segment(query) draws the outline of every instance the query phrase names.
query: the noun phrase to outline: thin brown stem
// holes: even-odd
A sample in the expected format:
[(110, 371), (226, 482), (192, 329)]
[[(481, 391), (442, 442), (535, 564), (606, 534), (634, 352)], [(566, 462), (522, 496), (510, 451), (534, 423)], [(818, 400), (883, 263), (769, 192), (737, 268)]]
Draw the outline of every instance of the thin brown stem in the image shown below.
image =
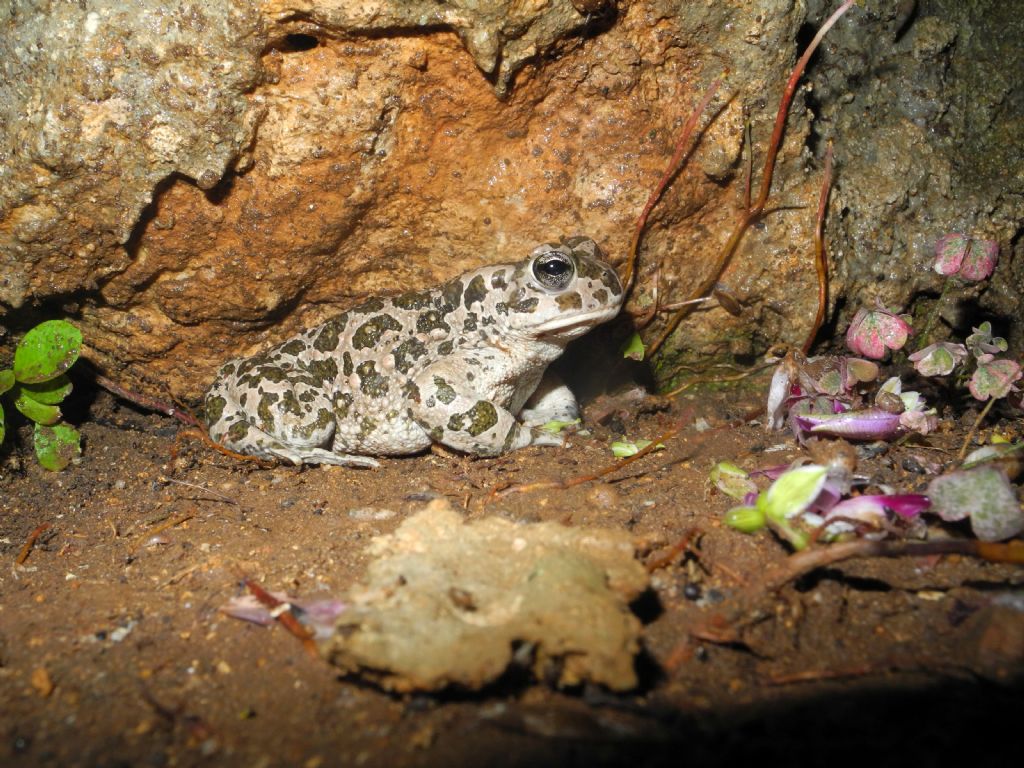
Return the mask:
[(815, 319), (802, 347), (803, 354), (807, 355), (824, 320), (828, 298), (828, 272), (827, 255), (824, 239), (824, 222), (832, 178), (833, 145), (829, 142), (825, 155), (823, 180), (819, 200), (814, 237), (815, 255), (815, 261), (818, 283), (818, 304)]
[(199, 422), (197, 418), (186, 410), (149, 396), (127, 389), (108, 378), (97, 373), (94, 381), (100, 386), (116, 396), (128, 401), (144, 409), (161, 413), (172, 417), (189, 426), (198, 426)]
[(759, 211), (764, 208), (769, 196), (775, 163), (784, 131), (789, 109), (798, 83), (811, 57), (826, 34), (854, 3), (854, 0), (846, 0), (824, 23), (798, 61), (787, 82), (776, 118), (765, 163), (760, 192), (753, 208)]
[(650, 214), (666, 188), (678, 171), (681, 164), (691, 149), (690, 140), (699, 119), (710, 103), (721, 83), (721, 77), (712, 82), (702, 100), (689, 116), (679, 134), (673, 155), (665, 171), (655, 188), (651, 193), (637, 222), (629, 249), (622, 278), (622, 282), (627, 295), (632, 287), (635, 274), (635, 267), (640, 239)]
[(968, 448), (981, 424), (989, 413), (996, 400), (996, 397), (991, 397), (986, 404), (978, 416), (964, 440), (958, 455), (958, 460), (962, 461), (966, 454)]
[[(707, 294), (723, 274), (748, 227), (762, 215), (770, 193), (772, 178), (777, 157), (780, 148), (789, 109), (798, 83), (811, 57), (825, 35), (838, 20), (853, 4), (854, 0), (846, 0), (824, 23), (795, 66), (787, 82), (778, 110), (766, 157), (759, 195), (752, 206), (747, 206), (721, 251), (713, 270), (692, 295), (695, 299)], [(647, 349), (648, 357), (652, 356), (675, 330), (681, 321), (692, 311), (692, 307), (684, 307), (670, 319), (661, 335)]]

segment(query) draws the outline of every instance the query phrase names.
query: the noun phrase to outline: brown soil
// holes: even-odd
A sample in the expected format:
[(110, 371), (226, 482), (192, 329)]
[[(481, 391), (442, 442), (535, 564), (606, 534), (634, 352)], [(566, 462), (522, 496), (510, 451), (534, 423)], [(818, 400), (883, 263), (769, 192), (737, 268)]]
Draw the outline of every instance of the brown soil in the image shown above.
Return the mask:
[[(1009, 756), (1024, 664), (1024, 613), (995, 600), (1024, 582), (1022, 569), (957, 557), (851, 561), (819, 571), (754, 600), (739, 640), (712, 642), (729, 613), (788, 552), (767, 533), (746, 537), (719, 523), (730, 501), (707, 485), (708, 469), (725, 458), (750, 468), (785, 463), (800, 454), (786, 435), (767, 435), (760, 426), (734, 424), (761, 399), (732, 394), (680, 400), (666, 411), (625, 406), (566, 449), (530, 449), (488, 461), (436, 455), (384, 460), (380, 470), (251, 468), (189, 443), (176, 463), (170, 460), (177, 424), (98, 395), (83, 407), (85, 453), (81, 464), (57, 475), (43, 471), (20, 449), (5, 454), (0, 489), (0, 761), (6, 765), (390, 765), (691, 765), (778, 758), (804, 765), (858, 754), (885, 763), (936, 764), (956, 743), (965, 742), (995, 763)], [(653, 588), (635, 607), (646, 624), (640, 690), (622, 697), (596, 689), (557, 691), (511, 673), (482, 693), (453, 692), (440, 696), (391, 696), (355, 679), (343, 679), (280, 626), (265, 628), (226, 617), (218, 610), (250, 576), (269, 588), (307, 597), (341, 592), (361, 576), (369, 538), (387, 532), (437, 494), (474, 517), (493, 514), (513, 519), (622, 527), (634, 533), (650, 563), (694, 530), (696, 554), (673, 557), (653, 574)], [(610, 465), (609, 442), (621, 428), (631, 437), (654, 437), (695, 412), (708, 423), (667, 440), (665, 449), (597, 481), (565, 490), (542, 489), (487, 502), (494, 486), (572, 477)], [(861, 472), (905, 490), (924, 487), (928, 462), (942, 461), (961, 438), (950, 431), (928, 440), (932, 448), (894, 447), (860, 463)], [(48, 523), (22, 566), (15, 561), (34, 529)], [(610, 409), (600, 400), (587, 409), (592, 420)]]

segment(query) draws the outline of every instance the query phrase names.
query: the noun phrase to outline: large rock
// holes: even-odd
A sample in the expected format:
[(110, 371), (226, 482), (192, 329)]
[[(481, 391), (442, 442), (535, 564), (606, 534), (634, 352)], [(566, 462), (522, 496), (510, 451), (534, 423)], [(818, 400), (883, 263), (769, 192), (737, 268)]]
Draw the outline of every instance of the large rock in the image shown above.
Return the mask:
[[(567, 234), (592, 235), (616, 262), (625, 254), (637, 216), (671, 153), (675, 132), (710, 81), (728, 67), (728, 80), (699, 146), (653, 215), (644, 243), (635, 305), (648, 301), (657, 276), (663, 302), (687, 297), (709, 272), (737, 217), (743, 177), (740, 155), (745, 114), (752, 122), (758, 164), (802, 30), (819, 24), (830, 9), (770, 0), (755, 4), (578, 0), (419, 2), (311, 2), (124, 4), (103, 0), (84, 4), (15, 2), (4, 25), (0, 114), (4, 168), (0, 193), (0, 309), (8, 325), (25, 327), (42, 315), (70, 314), (82, 326), (93, 363), (126, 385), (191, 399), (199, 395), (222, 360), (283, 338), (368, 294), (427, 285), (479, 264), (520, 257), (539, 242)], [(927, 127), (901, 132), (900, 94), (886, 89), (864, 52), (894, 51), (886, 63), (924, 78), (932, 56), (958, 56), (964, 32), (934, 53), (916, 38), (927, 11), (903, 20), (853, 9), (834, 31), (814, 78), (820, 134), (836, 136), (839, 167), (830, 233), (838, 240), (833, 296), (860, 302), (878, 254), (859, 247), (874, 222), (889, 226), (894, 206), (873, 204), (871, 185), (881, 182), (866, 151), (874, 125), (857, 117), (868, 97), (897, 142), (881, 148), (915, 169), (947, 161), (954, 144), (928, 141)], [(775, 341), (800, 341), (814, 316), (816, 293), (811, 237), (819, 180), (809, 114), (797, 98), (776, 176), (774, 203), (788, 207), (749, 230), (723, 282), (746, 306), (740, 318), (713, 307), (693, 315), (665, 347), (663, 381), (686, 359), (754, 354)], [(922, 183), (894, 161), (884, 179), (897, 203)], [(885, 273), (896, 281), (921, 271), (922, 255), (903, 261), (895, 249)], [(924, 228), (899, 215), (904, 243)], [(939, 158), (906, 160), (900, 147)], [(978, 206), (993, 199), (977, 189)]]

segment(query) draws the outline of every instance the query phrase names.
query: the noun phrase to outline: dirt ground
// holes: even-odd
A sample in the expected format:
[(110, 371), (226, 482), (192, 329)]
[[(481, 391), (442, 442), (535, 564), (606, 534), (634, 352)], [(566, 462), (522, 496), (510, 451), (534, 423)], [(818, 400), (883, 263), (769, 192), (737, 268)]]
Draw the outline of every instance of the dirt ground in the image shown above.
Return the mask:
[[(587, 407), (591, 436), (576, 436), (565, 449), (533, 448), (488, 461), (436, 455), (384, 460), (380, 469), (251, 467), (187, 442), (176, 463), (170, 459), (178, 424), (82, 386), (77, 397), (86, 448), (81, 464), (59, 474), (44, 472), (22, 448), (5, 447), (0, 472), (0, 759), (2, 765), (85, 766), (167, 765), (330, 766), (702, 765), (768, 758), (809, 765), (857, 755), (884, 764), (936, 765), (957, 745), (996, 765), (1016, 754), (1024, 663), (1023, 569), (954, 556), (850, 561), (820, 570), (754, 600), (738, 636), (726, 638), (732, 610), (788, 552), (767, 532), (748, 537), (719, 523), (730, 502), (706, 483), (710, 466), (725, 458), (749, 468), (781, 464), (801, 455), (788, 434), (770, 434), (740, 417), (763, 403), (763, 389), (680, 398), (664, 409), (598, 398)], [(624, 528), (636, 536), (640, 555), (653, 568), (651, 589), (634, 606), (645, 624), (640, 689), (623, 696), (593, 688), (559, 691), (512, 673), (481, 693), (397, 696), (338, 674), (280, 626), (263, 627), (227, 617), (219, 610), (251, 576), (270, 589), (314, 597), (339, 592), (358, 579), (366, 564), (365, 545), (440, 495), (470, 516)], [(958, 446), (960, 425), (930, 437), (925, 446), (890, 447), (860, 461), (859, 472), (907, 491), (925, 487), (927, 466)], [(652, 439), (681, 421), (688, 426), (663, 449), (598, 481), (487, 500), (494, 486), (575, 477), (614, 464), (607, 444), (621, 434)], [(693, 553), (667, 557), (673, 545), (695, 530)], [(35, 528), (48, 523), (21, 566), (15, 563)], [(933, 527), (932, 535), (965, 536), (966, 530)]]

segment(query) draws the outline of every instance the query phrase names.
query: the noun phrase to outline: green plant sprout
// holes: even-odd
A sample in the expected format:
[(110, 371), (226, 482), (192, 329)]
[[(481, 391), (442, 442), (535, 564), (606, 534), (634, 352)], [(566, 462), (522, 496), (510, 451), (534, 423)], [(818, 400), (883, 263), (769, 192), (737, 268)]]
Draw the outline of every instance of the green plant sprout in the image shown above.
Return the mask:
[[(59, 405), (73, 389), (66, 373), (79, 357), (82, 340), (81, 332), (74, 325), (62, 320), (50, 320), (32, 328), (17, 345), (12, 367), (0, 370), (0, 395), (6, 394), (17, 410), (34, 423), (34, 449), (39, 462), (46, 470), (60, 471), (81, 455), (80, 433), (71, 426), (61, 421), (62, 415)], [(0, 403), (0, 443), (6, 435), (4, 409)]]

